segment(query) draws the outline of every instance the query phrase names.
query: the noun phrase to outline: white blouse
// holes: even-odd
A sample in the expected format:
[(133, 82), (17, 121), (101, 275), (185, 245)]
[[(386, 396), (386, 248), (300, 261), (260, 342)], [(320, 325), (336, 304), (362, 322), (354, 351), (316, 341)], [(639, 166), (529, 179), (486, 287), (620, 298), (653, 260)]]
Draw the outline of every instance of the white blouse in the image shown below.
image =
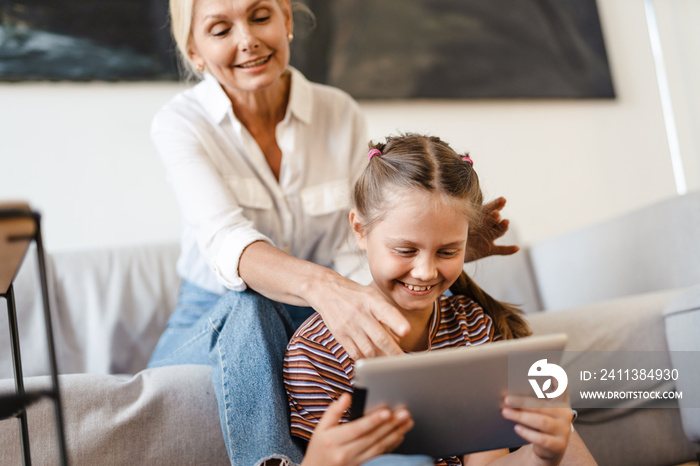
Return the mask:
[(279, 183), (275, 178), (260, 148), (247, 130), (235, 117), (230, 100), (214, 77), (208, 76), (199, 84), (178, 94), (155, 115), (150, 134), (164, 163), (167, 179), (175, 193), (183, 219), (182, 248), (177, 267), (180, 276), (209, 291), (223, 293), (227, 289), (240, 291), (247, 287), (237, 272), (243, 250), (254, 241), (266, 241), (297, 257), (335, 270), (347, 276), (366, 281), (366, 270), (350, 239), (347, 214), (350, 206), (350, 187), (366, 162), (367, 142), (365, 121), (356, 102), (344, 92), (331, 87), (309, 82), (299, 71), (292, 69), (290, 96), (285, 117), (276, 128), (277, 141), (282, 154)]

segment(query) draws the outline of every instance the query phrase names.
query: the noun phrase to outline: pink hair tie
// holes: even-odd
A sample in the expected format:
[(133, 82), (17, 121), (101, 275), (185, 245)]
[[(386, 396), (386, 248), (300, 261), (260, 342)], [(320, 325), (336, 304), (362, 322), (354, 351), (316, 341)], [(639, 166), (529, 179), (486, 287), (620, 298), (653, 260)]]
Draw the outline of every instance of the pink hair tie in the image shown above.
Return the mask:
[(462, 156), (462, 161), (464, 161), (468, 162), (472, 165), (474, 165), (474, 164), (473, 160), (469, 157), (468, 156), (464, 156), (463, 158)]
[(373, 156), (378, 155), (376, 156), (380, 156), (382, 155), (381, 151), (375, 148), (376, 149), (371, 149), (368, 153), (368, 160), (371, 160)]

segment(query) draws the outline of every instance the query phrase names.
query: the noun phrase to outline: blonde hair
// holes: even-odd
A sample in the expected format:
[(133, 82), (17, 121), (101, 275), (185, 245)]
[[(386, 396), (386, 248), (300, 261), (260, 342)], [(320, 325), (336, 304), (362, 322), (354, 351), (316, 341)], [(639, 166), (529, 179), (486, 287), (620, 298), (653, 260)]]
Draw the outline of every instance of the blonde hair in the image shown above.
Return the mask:
[[(355, 184), (353, 194), (354, 208), (362, 219), (364, 231), (369, 232), (392, 206), (387, 204), (388, 189), (403, 188), (421, 189), (427, 192), (458, 200), (471, 225), (478, 227), (483, 223), (482, 212), (483, 197), (478, 176), (471, 162), (462, 158), (468, 156), (456, 153), (448, 144), (436, 137), (408, 133), (387, 138), (385, 143), (370, 144), (370, 149), (377, 149), (381, 153), (372, 157)], [(480, 288), (463, 270), (460, 277), (450, 288), (453, 294), (466, 296), (477, 302), (492, 319), (497, 333), (504, 339), (518, 338), (532, 334), (519, 309), (513, 305), (497, 301)]]
[(195, 64), (191, 61), (188, 51), (191, 34), (191, 28), (193, 13), (193, 5), (195, 0), (170, 0), (169, 5), (171, 33), (176, 44), (178, 55), (178, 60), (181, 66), (180, 71), (185, 79), (190, 79), (201, 74), (197, 72)]

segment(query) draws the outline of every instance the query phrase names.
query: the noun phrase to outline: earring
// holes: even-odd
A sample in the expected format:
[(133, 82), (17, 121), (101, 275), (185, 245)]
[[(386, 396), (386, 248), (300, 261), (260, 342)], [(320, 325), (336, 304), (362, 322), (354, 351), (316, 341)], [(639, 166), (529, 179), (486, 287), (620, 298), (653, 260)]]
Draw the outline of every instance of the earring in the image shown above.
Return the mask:
[(289, 33), (288, 36), (288, 41), (291, 42), (292, 42), (293, 38), (294, 40), (294, 35), (291, 33)]
[(202, 73), (203, 72), (205, 67), (203, 63), (202, 65), (201, 63), (196, 65), (196, 71), (200, 73)]

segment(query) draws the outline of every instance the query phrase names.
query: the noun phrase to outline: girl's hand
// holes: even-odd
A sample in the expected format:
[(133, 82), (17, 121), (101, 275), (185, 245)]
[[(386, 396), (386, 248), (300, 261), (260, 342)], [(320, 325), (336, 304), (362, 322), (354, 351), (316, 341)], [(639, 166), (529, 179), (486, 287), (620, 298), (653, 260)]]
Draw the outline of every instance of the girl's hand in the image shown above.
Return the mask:
[(505, 198), (499, 197), (493, 201), (482, 206), (482, 213), (483, 222), (479, 228), (470, 228), (465, 256), (465, 263), (493, 255), (508, 255), (516, 253), (520, 247), (513, 245), (505, 246), (493, 244), (495, 241), (503, 236), (507, 231), (509, 227), (509, 220), (501, 218), (500, 213), (506, 203)]
[(343, 394), (338, 401), (331, 404), (319, 422), (308, 445), (302, 466), (353, 466), (362, 464), (374, 457), (391, 451), (397, 447), (403, 440), (405, 433), (413, 427), (413, 422), (407, 410), (402, 409), (392, 412), (388, 409), (380, 409), (372, 412), (359, 419), (341, 424), (343, 413), (350, 407), (351, 397), (347, 394)]
[(312, 297), (309, 304), (322, 315), (326, 324), (337, 340), (354, 360), (385, 355), (397, 355), (404, 354), (397, 342), (399, 337), (407, 334), (410, 329), (408, 321), (387, 299), (377, 288), (361, 285), (329, 270), (323, 280), (316, 284), (314, 290), (308, 294)]
[(517, 423), (515, 429), (518, 434), (530, 443), (536, 459), (541, 460), (536, 464), (551, 465), (557, 465), (561, 461), (568, 444), (573, 416), (571, 409), (567, 407), (554, 407), (528, 408), (524, 407), (528, 397), (508, 396), (502, 412), (503, 417)]

